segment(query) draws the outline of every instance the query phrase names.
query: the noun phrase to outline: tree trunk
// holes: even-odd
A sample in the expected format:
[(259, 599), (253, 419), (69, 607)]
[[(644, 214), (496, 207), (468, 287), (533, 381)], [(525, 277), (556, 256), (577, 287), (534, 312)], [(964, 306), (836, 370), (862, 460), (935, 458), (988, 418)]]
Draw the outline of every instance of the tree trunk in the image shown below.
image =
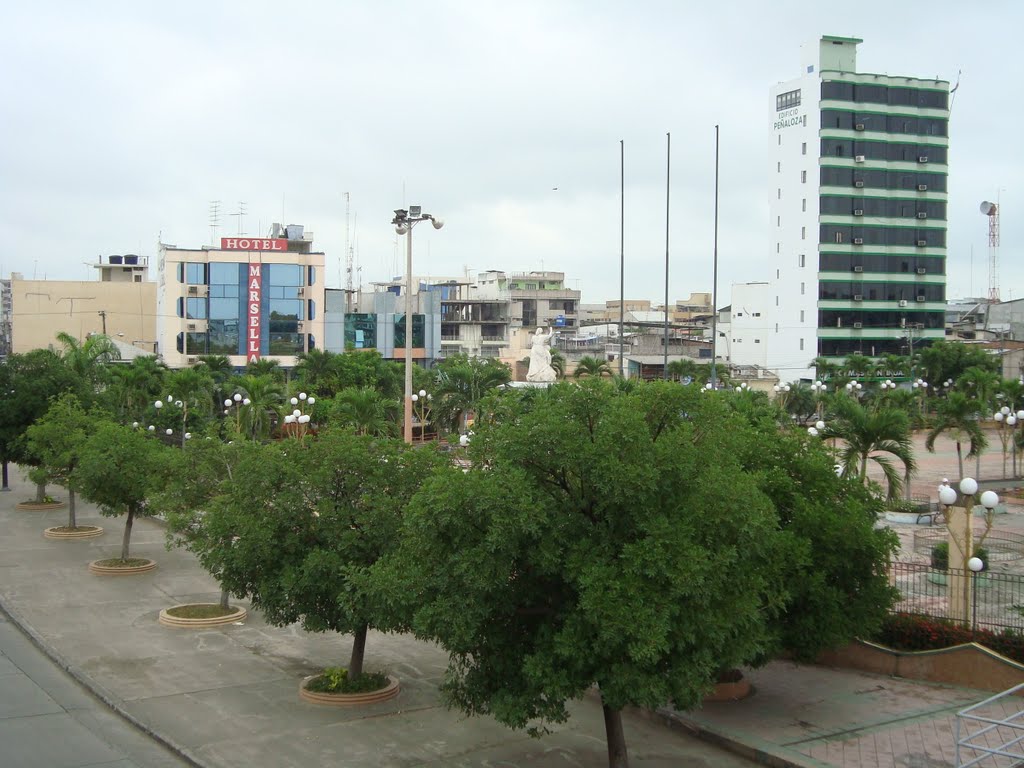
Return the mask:
[(0, 485), (0, 491), (10, 491), (9, 483), (8, 468), (8, 462), (5, 458), (2, 463), (2, 485)]
[(124, 530), (122, 544), (121, 559), (126, 561), (129, 557), (129, 549), (130, 539), (135, 513), (134, 505), (128, 505), (127, 517)]
[(629, 764), (621, 717), (621, 710), (611, 708), (606, 704), (602, 702), (602, 706), (604, 717), (609, 764), (609, 768), (628, 768)]
[(353, 645), (348, 670), (348, 678), (353, 681), (358, 679), (361, 675), (363, 670), (363, 663), (368, 626), (364, 624), (355, 631), (354, 636)]
[(220, 600), (219, 604), (222, 609), (227, 610), (230, 608), (229, 599), (230, 596), (228, 591), (226, 589), (222, 589), (220, 596)]
[(68, 488), (69, 510), (68, 524), (69, 528), (74, 529), (77, 527), (75, 502), (76, 498), (74, 490), (70, 487)]
[(958, 439), (956, 442), (956, 447), (958, 459), (959, 479), (963, 479), (964, 475), (963, 464), (963, 460), (961, 443)]
[(37, 483), (36, 494), (36, 502), (39, 504), (43, 504), (45, 499), (46, 491), (46, 487), (45, 483)]

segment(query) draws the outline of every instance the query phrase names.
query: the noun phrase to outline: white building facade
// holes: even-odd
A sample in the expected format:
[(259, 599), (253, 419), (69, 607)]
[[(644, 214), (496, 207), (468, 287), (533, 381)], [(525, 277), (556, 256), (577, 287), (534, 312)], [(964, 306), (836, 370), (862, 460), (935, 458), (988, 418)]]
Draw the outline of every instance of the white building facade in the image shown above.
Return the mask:
[(860, 39), (827, 36), (802, 47), (802, 74), (771, 89), (771, 176), (775, 181), (770, 202), (771, 232), (771, 324), (765, 362), (785, 381), (815, 376), (810, 362), (817, 356), (841, 358), (853, 353), (875, 356), (907, 353), (908, 333), (924, 344), (944, 337), (944, 324), (948, 158), (949, 82), (857, 72), (856, 54)]

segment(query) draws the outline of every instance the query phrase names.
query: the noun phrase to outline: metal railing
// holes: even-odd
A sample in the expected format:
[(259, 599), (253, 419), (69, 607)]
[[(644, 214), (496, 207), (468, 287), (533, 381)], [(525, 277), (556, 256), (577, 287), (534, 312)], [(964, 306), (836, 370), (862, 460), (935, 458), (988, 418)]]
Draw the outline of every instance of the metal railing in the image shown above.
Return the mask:
[(988, 570), (975, 574), (969, 571), (954, 569), (941, 570), (926, 564), (897, 562), (890, 565), (890, 581), (899, 591), (900, 597), (890, 610), (893, 614), (910, 614), (947, 620), (956, 618), (956, 612), (950, 605), (951, 582), (957, 578), (970, 579), (972, 615), (967, 619), (972, 629), (985, 629), (999, 632), (1008, 629), (1024, 633), (1024, 575)]
[(1023, 683), (957, 712), (955, 726), (956, 750), (956, 768), (969, 768), (982, 765), (1006, 767), (1021, 765), (1024, 761), (1024, 752), (1021, 748), (1021, 743), (1024, 739), (1024, 711), (1021, 707), (1020, 693), (1024, 690)]

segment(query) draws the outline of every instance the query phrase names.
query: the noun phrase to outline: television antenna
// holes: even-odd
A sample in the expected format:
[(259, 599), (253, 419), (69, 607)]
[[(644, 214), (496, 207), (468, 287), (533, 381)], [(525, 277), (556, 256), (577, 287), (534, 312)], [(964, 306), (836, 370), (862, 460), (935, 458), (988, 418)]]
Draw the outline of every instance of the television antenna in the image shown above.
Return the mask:
[(988, 300), (990, 304), (999, 303), (998, 255), (999, 243), (999, 224), (1000, 204), (984, 201), (979, 204), (979, 209), (982, 214), (988, 217), (989, 279), (989, 285)]

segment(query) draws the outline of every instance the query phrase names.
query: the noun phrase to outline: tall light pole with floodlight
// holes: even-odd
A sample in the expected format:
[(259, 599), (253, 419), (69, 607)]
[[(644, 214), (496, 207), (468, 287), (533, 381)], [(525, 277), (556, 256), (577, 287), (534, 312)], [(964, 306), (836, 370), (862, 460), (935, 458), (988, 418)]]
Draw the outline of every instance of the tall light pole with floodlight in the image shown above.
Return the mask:
[(411, 283), (412, 279), (412, 231), (415, 225), (423, 221), (430, 221), (434, 229), (441, 229), (444, 223), (442, 219), (423, 213), (420, 206), (411, 206), (407, 209), (396, 209), (392, 223), (399, 235), (406, 235), (407, 241), (406, 265), (405, 334), (405, 375), (404, 398), (404, 441), (412, 445), (412, 359), (413, 311)]

